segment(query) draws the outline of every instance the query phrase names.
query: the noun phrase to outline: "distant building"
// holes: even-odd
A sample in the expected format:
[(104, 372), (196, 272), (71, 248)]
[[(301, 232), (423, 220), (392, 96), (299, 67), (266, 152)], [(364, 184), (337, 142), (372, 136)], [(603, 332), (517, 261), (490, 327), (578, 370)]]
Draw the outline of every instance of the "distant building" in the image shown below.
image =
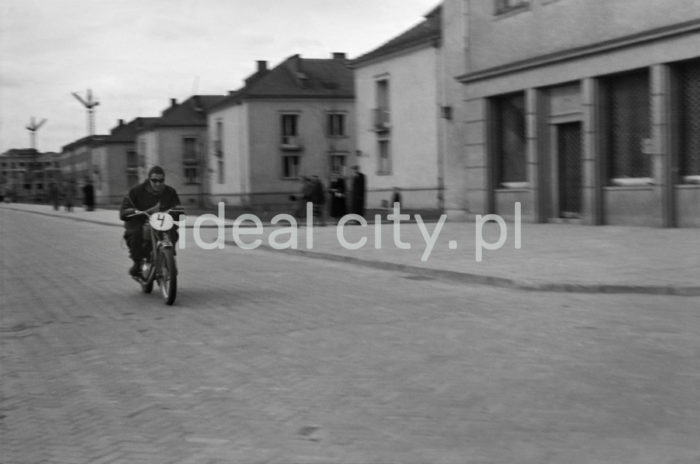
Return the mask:
[(35, 149), (11, 149), (0, 155), (0, 196), (7, 197), (12, 201), (22, 201), (41, 202), (46, 201), (48, 189), (51, 183), (60, 182), (59, 154), (52, 152), (39, 152)]
[(451, 173), (447, 186), (451, 193), (447, 207), (477, 213), (513, 214), (515, 201), (522, 203), (524, 219), (537, 222), (570, 221), (583, 223), (664, 226), (700, 226), (700, 3), (683, 0), (639, 0), (632, 2), (601, 0), (444, 0), (456, 17), (465, 18), (464, 72), (455, 77), (463, 84), (464, 118), (460, 123), (466, 136), (461, 156), (447, 170)]
[[(106, 135), (92, 135), (81, 138), (62, 147), (62, 151), (60, 157), (61, 181), (64, 190), (70, 186), (76, 190), (76, 199), (74, 204), (79, 206), (82, 203), (81, 198), (82, 187), (88, 182), (93, 182), (102, 178), (104, 173), (100, 170), (98, 160), (98, 149), (105, 141), (109, 137)], [(97, 204), (102, 204), (101, 193), (96, 189), (96, 196)]]
[(159, 165), (166, 171), (166, 182), (177, 190), (184, 205), (201, 205), (208, 192), (209, 176), (205, 163), (208, 143), (207, 132), (207, 114), (214, 105), (224, 99), (223, 95), (195, 95), (180, 103), (175, 99), (171, 99), (171, 106), (164, 110), (160, 117), (148, 120), (145, 125), (137, 130), (136, 150), (139, 161), (139, 179), (144, 179), (148, 170), (155, 165)]
[(289, 205), (289, 195), (299, 193), (300, 177), (316, 175), (326, 180), (331, 173), (345, 174), (347, 167), (356, 163), (354, 141), (355, 130), (353, 77), (344, 53), (335, 53), (331, 59), (308, 59), (297, 55), (291, 56), (273, 69), (268, 69), (266, 61), (258, 61), (256, 72), (246, 79), (245, 85), (214, 106), (208, 115), (209, 135), (208, 167), (210, 173), (210, 194), (212, 202), (224, 201), (227, 205)]

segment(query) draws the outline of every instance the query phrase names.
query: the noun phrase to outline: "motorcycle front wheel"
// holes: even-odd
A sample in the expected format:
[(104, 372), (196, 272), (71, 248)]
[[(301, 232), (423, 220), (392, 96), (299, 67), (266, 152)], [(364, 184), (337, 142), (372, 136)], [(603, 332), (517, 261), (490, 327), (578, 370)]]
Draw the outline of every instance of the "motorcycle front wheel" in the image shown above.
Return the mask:
[(172, 305), (175, 301), (177, 289), (177, 272), (173, 250), (169, 248), (163, 248), (160, 252), (160, 271), (158, 279), (159, 286), (166, 305)]
[(142, 276), (141, 283), (142, 291), (147, 294), (151, 293), (153, 289), (153, 281), (150, 268), (151, 264), (150, 261), (145, 261), (144, 259), (142, 266)]

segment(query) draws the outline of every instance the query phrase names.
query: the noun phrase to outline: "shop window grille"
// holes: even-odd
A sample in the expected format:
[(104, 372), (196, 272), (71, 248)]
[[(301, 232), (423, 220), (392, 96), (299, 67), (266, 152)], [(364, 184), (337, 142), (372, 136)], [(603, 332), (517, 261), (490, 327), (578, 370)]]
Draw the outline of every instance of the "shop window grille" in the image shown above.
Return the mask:
[(608, 78), (605, 83), (607, 91), (607, 123), (604, 128), (607, 132), (609, 171), (610, 179), (629, 178), (646, 178), (651, 176), (651, 161), (649, 155), (643, 153), (644, 139), (648, 139), (650, 132), (650, 87), (648, 73), (644, 71)]
[(497, 169), (498, 185), (502, 187), (505, 183), (522, 182), (527, 181), (526, 168), (526, 133), (525, 100), (523, 93), (500, 97), (494, 100), (494, 127), (496, 131), (494, 141), (494, 151)]
[(697, 179), (700, 175), (700, 59), (683, 65), (680, 69), (680, 133), (681, 146), (679, 163), (681, 175), (685, 178), (691, 177)]

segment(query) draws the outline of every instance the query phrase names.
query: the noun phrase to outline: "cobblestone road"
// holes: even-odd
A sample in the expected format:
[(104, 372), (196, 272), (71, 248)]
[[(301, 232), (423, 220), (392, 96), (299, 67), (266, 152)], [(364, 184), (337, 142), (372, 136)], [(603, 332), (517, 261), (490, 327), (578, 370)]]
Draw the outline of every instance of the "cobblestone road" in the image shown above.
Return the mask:
[(190, 248), (180, 253), (181, 287), (175, 307), (164, 306), (156, 294), (144, 295), (126, 275), (127, 263), (118, 228), (4, 210), (1, 214), (2, 316), (0, 323), (0, 361), (2, 368), (0, 407), (0, 461), (7, 464), (70, 463), (122, 464), (309, 463), (533, 463), (687, 464), (700, 462), (700, 298), (654, 296), (546, 294), (464, 285), (259, 250), (247, 252), (230, 247), (218, 252)]

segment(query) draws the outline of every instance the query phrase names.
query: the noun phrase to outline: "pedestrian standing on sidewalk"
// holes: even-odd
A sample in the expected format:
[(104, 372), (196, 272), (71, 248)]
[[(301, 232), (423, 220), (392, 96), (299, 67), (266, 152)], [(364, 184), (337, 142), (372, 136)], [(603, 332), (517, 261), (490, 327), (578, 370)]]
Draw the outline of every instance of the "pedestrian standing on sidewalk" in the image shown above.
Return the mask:
[(72, 211), (76, 195), (76, 188), (75, 181), (71, 180), (67, 182), (64, 193), (65, 203), (65, 210), (69, 212)]
[(314, 216), (318, 216), (320, 225), (325, 226), (326, 225), (325, 212), (325, 208), (324, 208), (326, 192), (323, 183), (317, 175), (314, 175), (312, 181), (312, 187), (311, 200), (313, 204), (313, 212)]
[(394, 205), (397, 204), (400, 206), (402, 200), (401, 189), (398, 187), (394, 187), (391, 201), (390, 208), (393, 208)]
[(330, 196), (330, 216), (334, 218), (337, 223), (346, 213), (346, 187), (344, 178), (337, 174), (332, 174), (329, 188)]
[(352, 213), (357, 215), (364, 216), (365, 210), (365, 196), (366, 188), (365, 175), (360, 171), (360, 167), (356, 165), (353, 167), (354, 171), (352, 186), (352, 203), (351, 205)]
[(60, 206), (60, 196), (61, 196), (59, 187), (57, 183), (52, 182), (49, 187), (49, 199), (55, 211), (59, 210)]
[(306, 209), (306, 204), (311, 201), (313, 186), (310, 179), (305, 176), (301, 176), (301, 188), (299, 194), (290, 196), (292, 200), (297, 202), (296, 213), (296, 217), (300, 219), (304, 218)]
[(86, 183), (83, 187), (83, 201), (86, 211), (93, 211), (95, 206), (94, 187), (91, 181), (87, 178)]

